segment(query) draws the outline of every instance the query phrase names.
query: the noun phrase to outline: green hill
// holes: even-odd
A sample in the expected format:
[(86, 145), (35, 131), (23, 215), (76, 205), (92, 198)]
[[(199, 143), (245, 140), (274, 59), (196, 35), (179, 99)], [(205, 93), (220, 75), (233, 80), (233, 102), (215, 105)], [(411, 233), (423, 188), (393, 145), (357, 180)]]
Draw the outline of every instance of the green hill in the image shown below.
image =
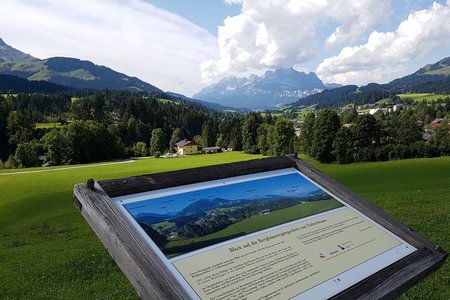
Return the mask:
[[(168, 159), (144, 159), (129, 163), (75, 166), (79, 168), (58, 167), (59, 171), (48, 171), (42, 168), (10, 171), (15, 175), (0, 175), (1, 194), (0, 201), (0, 299), (90, 299), (94, 298), (123, 299), (138, 298), (133, 289), (81, 215), (72, 204), (72, 188), (76, 182), (85, 182), (88, 178), (103, 179), (114, 178), (250, 159), (259, 157), (232, 152), (227, 153)], [(450, 250), (450, 185), (450, 157), (342, 165), (312, 163), (333, 177), (444, 248)], [(449, 299), (450, 264), (446, 263), (439, 271), (407, 292), (408, 299)], [(35, 173), (16, 173), (31, 170), (45, 172)]]
[[(432, 64), (427, 65), (421, 68), (413, 74), (396, 79), (384, 86), (391, 90), (395, 90), (400, 92), (405, 91), (416, 91), (417, 87), (427, 83), (436, 82), (447, 80), (450, 73), (450, 56)], [(431, 90), (427, 92), (443, 92), (441, 91)]]
[(8, 75), (16, 76), (36, 81), (46, 81), (57, 84), (78, 88), (109, 89), (122, 89), (152, 92), (162, 92), (161, 90), (152, 85), (140, 80), (135, 77), (130, 77), (106, 67), (97, 65), (89, 61), (85, 61), (73, 58), (59, 57), (55, 57), (44, 60), (30, 61), (9, 61), (0, 63), (0, 73)]
[(319, 107), (340, 106), (350, 103), (359, 104), (375, 103), (383, 99), (389, 98), (393, 98), (395, 94), (407, 93), (425, 93), (446, 94), (450, 93), (450, 57), (441, 60), (433, 64), (426, 65), (414, 73), (394, 80), (386, 84), (371, 83), (365, 86), (348, 85), (333, 89), (326, 89), (320, 93), (314, 94), (287, 105), (283, 108), (297, 111), (304, 107), (315, 104)]
[(0, 74), (0, 93), (5, 94), (30, 93), (53, 93), (61, 91), (70, 91), (71, 88), (64, 86), (56, 84), (51, 83), (46, 81), (32, 81), (22, 78), (14, 76)]
[(77, 88), (100, 89), (132, 90), (159, 93), (163, 92), (160, 89), (135, 77), (131, 77), (113, 70), (104, 66), (100, 66), (88, 61), (74, 58), (60, 57), (54, 57), (42, 60), (31, 56), (6, 44), (1, 38), (0, 40), (0, 74), (10, 75), (24, 78), (33, 81), (47, 81), (52, 83)]

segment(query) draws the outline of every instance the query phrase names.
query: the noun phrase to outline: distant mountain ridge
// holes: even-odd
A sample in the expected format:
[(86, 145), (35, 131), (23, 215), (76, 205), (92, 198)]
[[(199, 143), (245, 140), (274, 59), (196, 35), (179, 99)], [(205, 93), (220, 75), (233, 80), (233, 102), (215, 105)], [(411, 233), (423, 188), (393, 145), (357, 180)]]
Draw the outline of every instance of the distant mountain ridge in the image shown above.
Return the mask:
[(222, 105), (218, 103), (214, 103), (200, 100), (196, 99), (190, 98), (181, 94), (176, 93), (172, 92), (166, 92), (167, 95), (174, 98), (175, 99), (180, 99), (199, 104), (204, 106), (210, 109), (218, 111), (229, 111), (246, 112), (251, 111), (247, 108), (239, 108), (227, 106)]
[(42, 60), (22, 52), (8, 45), (0, 38), (0, 74), (10, 75), (24, 78), (33, 81), (45, 81), (74, 88), (131, 90), (162, 93), (160, 89), (135, 77), (131, 77), (113, 70), (104, 66), (97, 65), (89, 61), (74, 58), (60, 57), (54, 57)]
[(0, 38), (0, 62), (22, 61), (38, 61), (40, 60), (30, 55), (20, 51), (8, 45)]
[(385, 88), (392, 90), (403, 91), (409, 91), (419, 85), (426, 83), (445, 80), (449, 77), (450, 73), (450, 57), (447, 57), (433, 64), (429, 64), (419, 69), (419, 70), (412, 74), (396, 79), (385, 85), (384, 84)]
[(274, 108), (278, 105), (289, 103), (295, 100), (321, 91), (326, 87), (316, 74), (312, 72), (308, 74), (294, 70), (292, 67), (285, 69), (278, 69), (274, 71), (268, 71), (261, 76), (253, 75), (248, 78), (231, 76), (224, 78), (217, 83), (203, 89), (198, 93), (193, 96), (193, 98), (235, 107), (264, 110)]
[(162, 92), (162, 90), (135, 77), (130, 77), (106, 67), (97, 65), (89, 61), (85, 61), (73, 58), (59, 57), (44, 59), (46, 60), (6, 61), (0, 64), (0, 73), (3, 74), (16, 76), (36, 81), (46, 81), (57, 84), (78, 88), (107, 89), (131, 90), (151, 92)]
[(380, 100), (391, 97), (398, 93), (450, 93), (450, 56), (432, 64), (426, 65), (414, 73), (394, 80), (386, 84), (371, 83), (364, 86), (359, 87), (355, 85), (348, 85), (333, 89), (326, 89), (319, 93), (311, 95), (292, 103), (288, 105), (289, 109), (296, 109), (300, 107), (305, 107), (311, 105), (318, 105), (319, 107), (341, 105), (351, 103), (362, 104), (369, 103), (373, 103)]
[[(136, 78), (115, 71), (107, 67), (94, 64), (92, 62), (75, 58), (61, 57), (54, 57), (42, 60), (25, 53), (8, 45), (0, 38), (0, 75), (9, 76), (0, 78), (0, 85), (4, 91), (31, 93), (35, 92), (40, 93), (49, 93), (53, 91), (60, 91), (70, 89), (96, 89), (125, 90), (163, 94), (163, 91), (155, 86)], [(238, 109), (231, 107), (190, 98), (180, 94), (169, 92), (165, 92), (167, 96), (199, 104), (211, 109), (219, 111), (237, 111), (244, 112), (249, 109)], [(21, 81), (18, 79), (23, 79), (28, 81)]]

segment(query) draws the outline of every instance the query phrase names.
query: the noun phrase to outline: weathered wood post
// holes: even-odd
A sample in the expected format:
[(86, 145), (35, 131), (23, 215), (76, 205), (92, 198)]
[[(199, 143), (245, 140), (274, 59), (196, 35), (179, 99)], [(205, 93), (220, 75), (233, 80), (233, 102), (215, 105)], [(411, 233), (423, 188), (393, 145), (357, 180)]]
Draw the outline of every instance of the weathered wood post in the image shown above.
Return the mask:
[(144, 299), (283, 299), (295, 298), (336, 299), (384, 299), (396, 297), (435, 270), (446, 260), (447, 252), (337, 182), (303, 161), (291, 156), (286, 156), (131, 177), (97, 182), (90, 178), (86, 184), (77, 184), (74, 188), (74, 203), (138, 293)]

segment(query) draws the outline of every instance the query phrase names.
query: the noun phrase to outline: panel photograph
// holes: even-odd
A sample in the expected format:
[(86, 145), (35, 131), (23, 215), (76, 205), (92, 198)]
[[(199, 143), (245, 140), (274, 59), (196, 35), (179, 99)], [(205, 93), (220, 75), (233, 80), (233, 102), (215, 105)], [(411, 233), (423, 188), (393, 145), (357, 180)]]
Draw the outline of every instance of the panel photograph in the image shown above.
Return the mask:
[(126, 209), (166, 256), (170, 258), (212, 245), (275, 226), (337, 208), (343, 205), (317, 186), (297, 173), (291, 173), (276, 176), (231, 184), (129, 203), (123, 205)]

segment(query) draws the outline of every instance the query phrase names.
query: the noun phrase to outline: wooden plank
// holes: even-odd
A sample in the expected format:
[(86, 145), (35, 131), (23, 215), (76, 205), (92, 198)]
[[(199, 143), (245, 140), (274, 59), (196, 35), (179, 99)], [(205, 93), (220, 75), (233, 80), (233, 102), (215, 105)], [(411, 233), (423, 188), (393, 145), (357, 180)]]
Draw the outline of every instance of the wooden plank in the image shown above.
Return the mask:
[(364, 199), (332, 178), (326, 175), (319, 170), (315, 168), (303, 161), (292, 156), (289, 156), (296, 164), (297, 169), (312, 180), (323, 187), (330, 192), (350, 205), (382, 226), (400, 237), (417, 248), (427, 247), (429, 249), (433, 249), (438, 246), (424, 238), (412, 229), (406, 226), (373, 204)]
[(75, 203), (109, 251), (142, 298), (147, 299), (189, 299), (181, 286), (128, 220), (115, 205), (109, 197), (120, 196), (171, 187), (292, 167), (296, 168), (302, 173), (334, 195), (420, 250), (413, 253), (333, 297), (333, 299), (390, 299), (397, 296), (436, 269), (444, 262), (448, 254), (440, 248), (374, 205), (368, 202), (344, 186), (303, 161), (291, 156), (261, 159), (242, 162), (131, 177), (122, 179), (106, 180), (95, 184), (92, 190), (83, 185), (77, 185), (74, 191)]
[(391, 216), (330, 177), (303, 161), (291, 156), (289, 156), (296, 164), (297, 169), (312, 180), (368, 217), (409, 243), (416, 247), (418, 250), (399, 261), (373, 275), (331, 299), (392, 299), (404, 292), (432, 272), (438, 269), (444, 262), (448, 255), (441, 247), (426, 239), (410, 228), (401, 223)]
[(171, 187), (190, 184), (207, 181), (227, 178), (230, 177), (245, 175), (261, 172), (274, 170), (291, 167), (295, 167), (295, 163), (287, 157), (282, 157), (278, 157), (252, 160), (240, 162), (217, 165), (189, 169), (187, 170), (172, 171), (154, 174), (150, 174), (119, 179), (107, 180), (99, 181), (100, 184), (110, 197), (114, 197)]
[(399, 296), (413, 286), (418, 282), (440, 267), (444, 261), (443, 257), (434, 253), (428, 249), (422, 248), (382, 270), (361, 281), (355, 285), (329, 299), (337, 300), (354, 299), (394, 299)]
[(145, 241), (136, 231), (133, 226), (123, 215), (111, 200), (104, 190), (97, 183), (93, 190), (88, 188), (83, 184), (79, 184), (74, 187), (74, 201), (80, 203), (76, 207), (81, 207), (81, 213), (90, 225), (116, 262), (119, 267), (129, 280), (139, 295), (143, 299), (173, 299), (178, 300), (189, 299), (184, 290), (155, 253), (150, 249)]

